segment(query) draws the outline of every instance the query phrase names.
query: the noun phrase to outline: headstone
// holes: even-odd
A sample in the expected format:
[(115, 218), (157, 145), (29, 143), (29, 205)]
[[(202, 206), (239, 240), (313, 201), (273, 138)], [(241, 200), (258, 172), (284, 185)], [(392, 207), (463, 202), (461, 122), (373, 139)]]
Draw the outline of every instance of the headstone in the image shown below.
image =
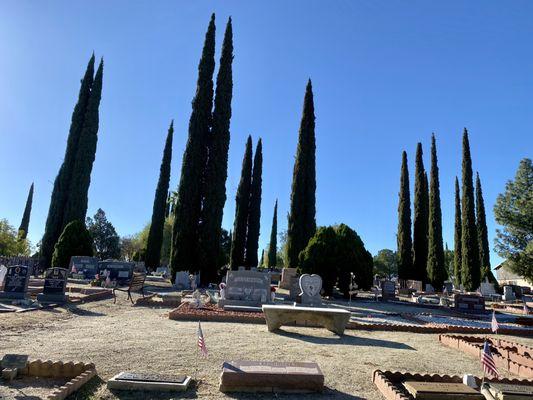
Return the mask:
[(289, 291), (289, 295), (288, 299), (292, 301), (296, 301), (301, 291), (299, 284), (299, 277), (297, 276), (291, 276), (290, 281)]
[(422, 281), (412, 280), (407, 280), (407, 286), (408, 288), (416, 290), (418, 292), (422, 292), (423, 290), (423, 283)]
[(72, 271), (73, 266), (75, 268), (76, 274), (80, 274), (83, 275), (83, 279), (94, 279), (96, 274), (98, 273), (98, 258), (94, 257), (82, 256), (72, 256), (70, 262), (69, 267), (69, 271)]
[(433, 399), (446, 400), (448, 399), (453, 400), (483, 400), (484, 396), (474, 389), (462, 383), (432, 382), (410, 381), (404, 382), (404, 386), (409, 393), (417, 400), (435, 400)]
[(109, 279), (112, 281), (116, 281), (120, 284), (130, 281), (132, 277), (135, 264), (134, 263), (114, 260), (105, 260), (98, 263), (98, 268), (99, 272), (105, 270), (109, 270)]
[(495, 383), (491, 382), (487, 384), (489, 392), (494, 396), (494, 398), (501, 400), (511, 400), (533, 399), (533, 385), (529, 384), (525, 385), (517, 384), (513, 384)]
[(279, 288), (289, 290), (291, 285), (292, 278), (297, 276), (297, 269), (295, 268), (283, 268), (281, 274), (281, 280), (279, 283)]
[(158, 267), (156, 270), (155, 275), (164, 276), (162, 277), (167, 277), (170, 275), (170, 271), (168, 267), (166, 266), (161, 266), (163, 267)]
[(502, 298), (505, 301), (512, 301), (516, 300), (516, 296), (515, 295), (512, 287), (510, 286), (504, 286), (503, 289), (503, 293), (504, 291)]
[(430, 284), (426, 284), (425, 287), (425, 292), (428, 293), (435, 293), (435, 291), (434, 287)]
[(382, 295), (382, 299), (385, 301), (396, 299), (396, 287), (395, 282), (389, 280), (385, 280), (381, 282)]
[(142, 390), (147, 391), (185, 391), (190, 383), (191, 377), (183, 375), (165, 375), (150, 373), (140, 373), (122, 372), (110, 379), (107, 383), (108, 389), (119, 390), (133, 390), (138, 391)]
[(226, 305), (233, 305), (252, 306), (257, 307), (264, 303), (271, 303), (271, 294), (270, 277), (267, 272), (263, 272), (246, 270), (239, 271), (229, 270), (226, 276), (225, 299), (218, 302), (219, 307)]
[(174, 285), (176, 289), (183, 290), (189, 290), (190, 288), (189, 272), (187, 271), (177, 271), (175, 276), (175, 280)]
[(0, 288), (4, 287), (3, 286), (4, 279), (7, 273), (7, 267), (3, 266), (5, 265), (0, 265)]
[(301, 299), (301, 305), (316, 307), (322, 306), (322, 302), (320, 294), (322, 287), (322, 279), (319, 275), (315, 274), (304, 274), (300, 276), (299, 282)]
[(0, 363), (0, 368), (2, 377), (4, 380), (9, 382), (15, 378), (20, 370), (26, 368), (28, 360), (28, 355), (10, 354), (6, 354), (3, 358)]
[(50, 268), (45, 271), (45, 279), (44, 284), (43, 293), (37, 295), (37, 300), (42, 303), (63, 303), (67, 301), (65, 294), (68, 272), (66, 269), (53, 267), (55, 268)]
[(324, 387), (324, 376), (318, 365), (313, 362), (276, 362), (254, 361), (227, 361), (223, 363), (222, 372), (220, 380), (220, 391), (225, 392), (271, 392), (275, 393), (292, 392), (321, 392)]
[(449, 295), (451, 295), (453, 292), (453, 283), (451, 282), (444, 282), (443, 289), (443, 293), (445, 289), (447, 293)]
[(7, 267), (7, 272), (5, 276), (2, 291), (0, 291), (0, 298), (13, 299), (25, 299), (27, 294), (27, 290), (30, 276), (29, 269), (27, 266), (16, 265), (18, 266), (13, 266)]
[(466, 312), (483, 313), (485, 310), (485, 301), (483, 297), (478, 295), (470, 294), (460, 294), (456, 293), (454, 296), (454, 307), (456, 311), (462, 312)]

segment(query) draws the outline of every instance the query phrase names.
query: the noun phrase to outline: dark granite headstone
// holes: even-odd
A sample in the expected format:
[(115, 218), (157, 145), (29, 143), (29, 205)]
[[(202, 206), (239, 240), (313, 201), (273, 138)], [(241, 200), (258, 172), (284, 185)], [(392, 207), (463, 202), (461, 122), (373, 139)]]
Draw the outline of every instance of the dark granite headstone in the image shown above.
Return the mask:
[(227, 272), (225, 294), (225, 299), (219, 302), (219, 306), (229, 305), (260, 306), (264, 303), (271, 303), (271, 294), (270, 277), (268, 273), (248, 270), (242, 270), (235, 271), (231, 270)]
[(101, 275), (104, 270), (108, 270), (110, 274), (109, 277), (112, 281), (115, 280), (120, 284), (128, 282), (132, 277), (135, 263), (126, 262), (113, 260), (105, 260), (98, 263), (98, 270)]
[(382, 281), (381, 285), (382, 291), (382, 298), (384, 301), (396, 299), (396, 289), (395, 282), (387, 280), (383, 281)]
[(74, 267), (76, 272), (83, 275), (85, 279), (94, 279), (96, 274), (98, 273), (98, 264), (99, 260), (95, 257), (83, 256), (72, 256), (70, 262), (69, 268), (69, 272), (72, 272), (72, 267)]
[(18, 369), (22, 369), (26, 367), (28, 360), (28, 355), (12, 354), (5, 354), (0, 363), (1, 367), (1, 368)]
[(67, 283), (68, 271), (62, 268), (50, 268), (45, 271), (45, 278), (43, 292), (42, 294), (38, 294), (37, 299), (39, 302), (46, 303), (61, 303), (66, 302), (67, 299), (65, 295), (66, 283)]
[(18, 266), (11, 266), (7, 267), (7, 271), (6, 275), (4, 279), (4, 284), (2, 290), (0, 293), (0, 298), (15, 299), (25, 299), (26, 297), (30, 274), (29, 268), (26, 266), (16, 265)]
[(482, 313), (485, 311), (485, 301), (483, 297), (478, 295), (468, 294), (454, 294), (454, 307), (457, 311), (461, 312), (465, 312)]

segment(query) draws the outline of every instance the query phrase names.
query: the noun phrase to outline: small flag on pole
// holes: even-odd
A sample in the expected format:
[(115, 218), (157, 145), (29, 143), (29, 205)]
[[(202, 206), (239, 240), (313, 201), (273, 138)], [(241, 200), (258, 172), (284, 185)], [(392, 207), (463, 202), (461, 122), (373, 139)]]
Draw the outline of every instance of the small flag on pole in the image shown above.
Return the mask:
[(529, 315), (529, 308), (526, 302), (524, 301), (523, 313), (526, 315)]
[(493, 311), (492, 319), (491, 324), (491, 328), (492, 332), (497, 333), (498, 329), (499, 329), (499, 325), (496, 318), (495, 313), (495, 311)]
[(198, 330), (198, 346), (201, 353), (204, 357), (207, 357), (208, 353), (203, 334), (200, 323), (199, 321)]
[(493, 358), (491, 352), (489, 342), (485, 341), (482, 354), (481, 357), (481, 362), (484, 373), (491, 376), (498, 377), (499, 375)]

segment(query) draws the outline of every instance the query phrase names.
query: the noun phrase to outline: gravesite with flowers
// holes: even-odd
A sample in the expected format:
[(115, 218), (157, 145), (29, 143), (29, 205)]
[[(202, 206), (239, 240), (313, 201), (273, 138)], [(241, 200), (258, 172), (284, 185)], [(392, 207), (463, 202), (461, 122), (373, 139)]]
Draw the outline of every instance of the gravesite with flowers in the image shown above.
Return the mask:
[(533, 123), (530, 106), (532, 55), (523, 53), (533, 35), (531, 3), (401, 2), (146, 2), (73, 2), (49, 0), (40, 3), (20, 1), (0, 3), (3, 22), (2, 103), (1, 133), (3, 198), (0, 203), (0, 399), (262, 399), (513, 400), (533, 399)]

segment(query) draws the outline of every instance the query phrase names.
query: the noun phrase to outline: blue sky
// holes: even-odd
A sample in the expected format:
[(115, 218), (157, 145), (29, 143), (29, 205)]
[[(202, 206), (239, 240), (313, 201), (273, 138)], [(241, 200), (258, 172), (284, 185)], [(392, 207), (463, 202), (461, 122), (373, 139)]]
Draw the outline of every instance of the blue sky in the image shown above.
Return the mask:
[[(440, 170), (444, 241), (453, 247), (454, 177), (460, 174), (462, 128), (469, 128), (474, 170), (480, 173), (484, 190), (491, 245), (496, 232), (492, 208), (506, 181), (514, 176), (520, 158), (532, 157), (533, 141), (532, 129), (533, 57), (531, 50), (533, 3), (529, 1), (289, 1), (91, 1), (1, 1), (0, 5), (0, 186), (0, 216), (18, 227), (30, 183), (35, 180), (35, 194), (29, 236), (34, 244), (42, 237), (53, 183), (64, 154), (70, 118), (86, 63), (92, 52), (105, 58), (105, 67), (98, 147), (89, 196), (89, 216), (101, 206), (121, 235), (135, 234), (149, 221), (166, 132), (172, 117), (175, 121), (171, 187), (177, 186), (197, 74), (197, 66), (210, 13), (217, 13), (217, 66), (224, 25), (231, 14), (234, 25), (234, 95), (224, 228), (232, 228), (235, 199), (246, 135), (263, 138), (264, 166), (260, 247), (267, 245), (274, 202), (279, 199), (279, 228), (285, 230), (294, 156), (306, 80), (312, 77), (315, 96), (317, 148), (317, 224), (322, 225), (344, 222), (358, 231), (370, 252), (396, 247), (397, 205), (401, 152), (407, 150), (412, 183), (416, 142), (422, 141), (427, 168), (431, 133), (436, 132)], [(493, 266), (499, 260), (492, 254)]]

